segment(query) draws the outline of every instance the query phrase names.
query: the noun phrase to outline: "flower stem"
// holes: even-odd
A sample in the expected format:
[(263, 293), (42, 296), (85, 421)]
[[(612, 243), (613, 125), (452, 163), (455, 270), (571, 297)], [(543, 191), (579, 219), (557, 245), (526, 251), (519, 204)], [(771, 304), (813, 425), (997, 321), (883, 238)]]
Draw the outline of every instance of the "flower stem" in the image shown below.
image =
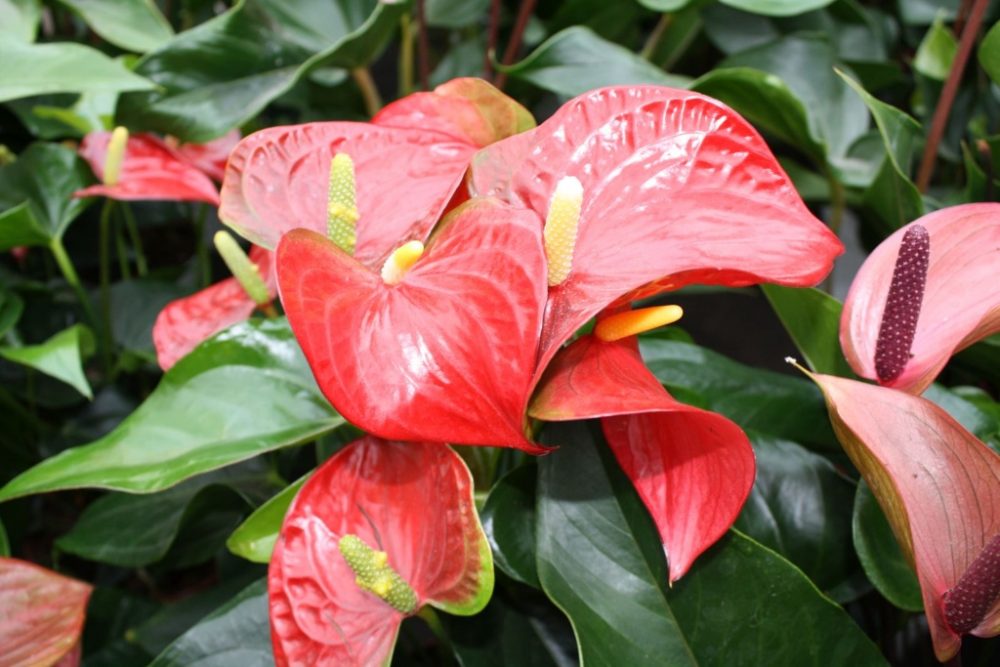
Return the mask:
[(646, 60), (650, 60), (657, 49), (659, 45), (673, 21), (673, 14), (667, 13), (663, 13), (654, 27), (646, 41), (639, 55)]
[(931, 126), (916, 178), (916, 185), (921, 193), (926, 192), (933, 175), (939, 145), (949, 117), (967, 61), (983, 21), (990, 0), (975, 0), (961, 35), (959, 46), (933, 115)]
[(413, 27), (409, 13), (404, 13), (400, 20), (400, 29), (401, 35), (400, 39), (399, 74), (400, 81), (399, 86), (399, 93), (401, 97), (413, 93), (414, 79), (414, 64), (413, 60), (414, 52)]
[(491, 4), (487, 37), (487, 47), (484, 59), (483, 79), (488, 79), (494, 75), (493, 66), (493, 60), (496, 56), (496, 49), (498, 40), (502, 0), (491, 0)]
[(368, 69), (364, 67), (352, 69), (351, 73), (362, 94), (368, 116), (374, 116), (383, 106), (382, 100), (375, 83)]
[(135, 217), (128, 203), (123, 203), (121, 209), (124, 215), (125, 225), (136, 256), (136, 269), (139, 277), (145, 277), (148, 271), (148, 267), (144, 252), (143, 246)]
[(443, 652), (448, 655), (452, 655), (451, 642), (435, 610), (430, 605), (425, 605), (418, 611), (416, 615), (423, 620), (440, 643), (444, 650)]
[(429, 59), (429, 42), (428, 29), (426, 21), (425, 0), (416, 0), (415, 5), (416, 16), (418, 23), (418, 65), (420, 85), (422, 90), (429, 90), (429, 85), (430, 64)]
[[(510, 65), (516, 57), (520, 47), (528, 22), (536, 4), (536, 0), (522, 0), (519, 9), (511, 36), (501, 62), (504, 65)], [(506, 74), (501, 72), (495, 77), (494, 84), (497, 88), (502, 89), (506, 81)]]

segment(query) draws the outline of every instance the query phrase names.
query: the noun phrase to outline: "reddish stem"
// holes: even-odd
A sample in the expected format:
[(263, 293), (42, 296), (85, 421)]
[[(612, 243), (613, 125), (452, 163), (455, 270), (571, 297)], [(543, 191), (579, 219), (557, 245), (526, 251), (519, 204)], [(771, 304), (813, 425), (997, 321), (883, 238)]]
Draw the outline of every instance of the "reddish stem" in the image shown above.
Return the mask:
[(484, 78), (489, 80), (493, 75), (493, 67), (492, 60), (495, 56), (496, 49), (498, 38), (502, 0), (491, 0), (491, 6), (489, 20), (487, 40), (487, 47), (484, 60)]
[(958, 9), (954, 25), (954, 30), (956, 34), (961, 34), (969, 14), (973, 0), (961, 0), (961, 3)]
[[(512, 63), (516, 56), (520, 47), (527, 24), (536, 4), (536, 0), (523, 0), (520, 5), (513, 31), (500, 64), (507, 65)], [(506, 74), (500, 71), (496, 76), (494, 82), (496, 87), (502, 89), (506, 81)]]
[(918, 172), (916, 184), (920, 192), (926, 192), (934, 170), (938, 147), (944, 132), (965, 67), (989, 4), (989, 0), (974, 0), (968, 20), (962, 33), (958, 49), (947, 79), (942, 90), (932, 121), (931, 127)]
[(429, 89), (429, 74), (430, 70), (429, 59), (429, 43), (428, 30), (425, 17), (425, 0), (416, 0), (415, 4), (418, 26), (418, 73), (421, 87), (424, 91)]

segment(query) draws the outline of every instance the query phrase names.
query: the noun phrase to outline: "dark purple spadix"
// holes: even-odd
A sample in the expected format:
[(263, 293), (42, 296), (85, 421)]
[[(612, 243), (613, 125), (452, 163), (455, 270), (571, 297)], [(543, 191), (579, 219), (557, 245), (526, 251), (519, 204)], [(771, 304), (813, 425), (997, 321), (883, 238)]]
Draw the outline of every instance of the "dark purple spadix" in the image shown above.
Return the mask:
[(996, 535), (984, 548), (961, 577), (954, 587), (944, 594), (943, 598), (946, 623), (958, 634), (965, 634), (974, 629), (982, 620), (1000, 595), (1000, 535)]
[(879, 382), (888, 383), (899, 377), (910, 358), (912, 345), (921, 308), (928, 270), (930, 253), (930, 240), (928, 231), (921, 225), (911, 225), (904, 234), (895, 265), (876, 343), (875, 358), (875, 368)]

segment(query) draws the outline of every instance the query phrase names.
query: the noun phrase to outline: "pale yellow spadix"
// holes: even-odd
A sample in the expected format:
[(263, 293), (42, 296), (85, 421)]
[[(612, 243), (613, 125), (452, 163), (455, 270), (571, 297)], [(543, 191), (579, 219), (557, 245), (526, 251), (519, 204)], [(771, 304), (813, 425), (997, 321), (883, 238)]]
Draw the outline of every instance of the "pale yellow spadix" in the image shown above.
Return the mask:
[(104, 166), (103, 181), (105, 185), (112, 186), (117, 184), (119, 180), (122, 165), (124, 158), (129, 135), (127, 128), (119, 126), (114, 129), (108, 142)]
[(544, 229), (544, 243), (548, 266), (548, 286), (556, 286), (565, 281), (571, 271), (578, 230), (583, 193), (583, 186), (577, 178), (569, 176), (561, 179), (557, 185), (551, 199)]
[(418, 601), (415, 592), (407, 583), (387, 562), (387, 556), (385, 552), (374, 550), (359, 537), (348, 533), (339, 539), (338, 546), (339, 550), (356, 577), (355, 582), (359, 587), (374, 594), (402, 613), (409, 614), (416, 610)]
[(347, 253), (353, 255), (356, 242), (356, 225), (359, 215), (356, 203), (356, 184), (353, 160), (345, 153), (338, 153), (331, 160), (328, 195), (328, 237), (339, 247)]
[(610, 342), (649, 331), (653, 329), (671, 324), (679, 320), (683, 315), (682, 307), (675, 305), (667, 305), (626, 311), (609, 316), (599, 321), (594, 328), (594, 335), (599, 339), (606, 342)]
[(230, 271), (250, 298), (259, 306), (265, 306), (271, 302), (267, 287), (262, 278), (256, 265), (251, 261), (235, 239), (227, 231), (217, 231), (213, 238), (213, 242), (217, 250)]
[(424, 246), (422, 242), (414, 240), (406, 243), (395, 250), (384, 263), (381, 272), (381, 277), (386, 284), (393, 285), (398, 284), (413, 265), (422, 255), (424, 251)]

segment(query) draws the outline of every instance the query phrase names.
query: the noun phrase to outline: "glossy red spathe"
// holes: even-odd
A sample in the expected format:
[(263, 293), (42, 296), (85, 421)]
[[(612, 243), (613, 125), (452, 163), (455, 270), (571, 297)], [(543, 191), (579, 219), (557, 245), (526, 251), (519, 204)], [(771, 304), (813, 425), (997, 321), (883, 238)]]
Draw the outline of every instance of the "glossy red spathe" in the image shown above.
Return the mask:
[(399, 625), (406, 615), (355, 583), (356, 576), (338, 549), (338, 539), (351, 533), (386, 554), (388, 563), (416, 593), (418, 607), (427, 603), (455, 614), (474, 614), (487, 604), (493, 589), (493, 560), (475, 510), (471, 477), (461, 458), (445, 445), (430, 443), (395, 443), (367, 437), (346, 446), (319, 469), (302, 488), (288, 512), (268, 570), (270, 613), (275, 658), (278, 665), (333, 664), (363, 667), (388, 664)]

